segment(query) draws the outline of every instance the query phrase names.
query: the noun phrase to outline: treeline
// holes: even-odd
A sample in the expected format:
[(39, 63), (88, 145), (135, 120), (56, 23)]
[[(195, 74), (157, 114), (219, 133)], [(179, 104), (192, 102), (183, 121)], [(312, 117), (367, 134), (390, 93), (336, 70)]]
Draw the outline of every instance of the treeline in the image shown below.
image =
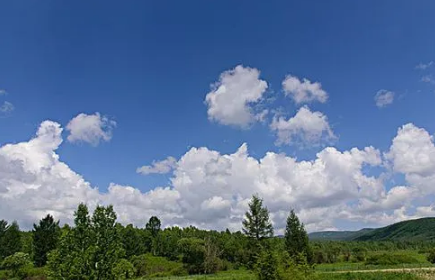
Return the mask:
[[(59, 221), (48, 215), (35, 224), (31, 232), (21, 232), (16, 222), (9, 224), (5, 221), (0, 221), (0, 262), (1, 266), (0, 279), (8, 279), (12, 277), (32, 279), (33, 276), (61, 279), (125, 279), (143, 276), (158, 276), (214, 273), (221, 270), (237, 269), (242, 267), (255, 271), (260, 279), (286, 279), (287, 275), (292, 275), (293, 279), (304, 279), (309, 276), (315, 263), (330, 263), (340, 261), (360, 261), (366, 258), (369, 250), (401, 249), (404, 243), (384, 242), (310, 242), (304, 227), (292, 209), (287, 219), (284, 238), (274, 237), (274, 230), (269, 218), (269, 211), (258, 196), (253, 196), (242, 224), (242, 231), (205, 231), (192, 226), (184, 228), (176, 227), (161, 228), (161, 222), (158, 217), (151, 217), (144, 227), (140, 228), (130, 225), (124, 226), (117, 222), (117, 216), (112, 206), (97, 206), (92, 214), (85, 204), (80, 204), (74, 214), (74, 225), (59, 227)], [(406, 244), (422, 250), (431, 248), (432, 244), (410, 244)]]

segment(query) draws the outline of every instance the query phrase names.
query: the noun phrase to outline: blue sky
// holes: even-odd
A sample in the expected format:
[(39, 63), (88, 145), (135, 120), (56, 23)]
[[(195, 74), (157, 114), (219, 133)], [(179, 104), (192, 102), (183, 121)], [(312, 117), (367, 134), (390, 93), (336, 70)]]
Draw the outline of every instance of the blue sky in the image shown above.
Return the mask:
[[(407, 122), (424, 129), (430, 134), (434, 133), (435, 67), (429, 65), (435, 58), (435, 3), (431, 1), (265, 1), (104, 1), (90, 3), (86, 1), (1, 1), (0, 86), (7, 94), (0, 95), (0, 105), (6, 102), (13, 104), (14, 110), (0, 117), (0, 145), (29, 141), (44, 120), (52, 120), (65, 128), (71, 119), (82, 113), (91, 115), (97, 112), (116, 123), (110, 141), (103, 141), (98, 145), (67, 141), (68, 131), (63, 131), (63, 143), (56, 151), (62, 162), (104, 193), (110, 183), (133, 186), (145, 193), (159, 186), (171, 186), (172, 174), (151, 174), (144, 176), (135, 172), (138, 167), (172, 156), (178, 160), (192, 147), (204, 147), (225, 154), (232, 154), (244, 143), (248, 144), (249, 155), (261, 159), (268, 151), (285, 154), (298, 159), (313, 160), (324, 147), (332, 146), (341, 151), (372, 146), (383, 153), (388, 151), (399, 128)], [(266, 100), (261, 105), (270, 112), (264, 122), (255, 122), (247, 128), (234, 127), (209, 118), (205, 98), (212, 90), (210, 85), (219, 81), (219, 76), (239, 65), (260, 71), (259, 79), (267, 81)], [(284, 96), (283, 81), (287, 75), (321, 83), (321, 88), (329, 95), (326, 102), (307, 102), (311, 112), (318, 111), (325, 115), (336, 139), (326, 142), (276, 145), (277, 135), (269, 128), (276, 109), (288, 120), (303, 106)], [(392, 103), (380, 108), (376, 106), (374, 97), (381, 89), (395, 94)], [(399, 182), (385, 182), (387, 192), (395, 184), (412, 185), (404, 179), (403, 172), (394, 175)], [(415, 69), (420, 63), (428, 65), (426, 69)], [(380, 166), (381, 171), (371, 170), (369, 176), (384, 171)]]

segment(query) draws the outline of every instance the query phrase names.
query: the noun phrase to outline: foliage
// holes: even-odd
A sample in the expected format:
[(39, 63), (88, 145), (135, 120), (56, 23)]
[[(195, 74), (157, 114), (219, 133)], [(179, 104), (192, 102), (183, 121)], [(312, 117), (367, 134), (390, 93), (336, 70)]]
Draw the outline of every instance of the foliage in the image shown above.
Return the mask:
[(149, 248), (146, 247), (147, 244), (144, 237), (146, 233), (142, 230), (135, 228), (131, 223), (125, 227), (120, 226), (120, 229), (122, 244), (125, 254), (128, 259), (135, 255), (137, 256), (149, 252)]
[(433, 250), (430, 250), (428, 254), (427, 259), (430, 263), (435, 264), (435, 249), (431, 249)]
[(254, 239), (258, 241), (268, 237), (273, 237), (273, 228), (271, 223), (269, 219), (269, 212), (267, 208), (263, 206), (263, 201), (256, 195), (254, 195), (251, 200), (249, 204), (249, 211), (245, 213), (245, 218), (243, 221), (243, 232), (249, 237)]
[(272, 252), (269, 250), (263, 250), (258, 257), (258, 258), (257, 262), (255, 266), (255, 270), (259, 280), (279, 280), (280, 278), (278, 269), (279, 269), (278, 261), (276, 255)]
[(198, 238), (183, 238), (178, 241), (178, 245), (179, 251), (182, 255), (181, 260), (185, 264), (187, 269), (189, 273), (193, 274), (198, 273), (203, 273), (204, 271), (205, 249), (203, 240)]
[(56, 249), (60, 232), (59, 221), (55, 222), (53, 217), (51, 215), (47, 215), (46, 217), (40, 220), (38, 225), (34, 224), (33, 226), (34, 228), (32, 232), (33, 242), (33, 246), (34, 262), (36, 266), (40, 267), (45, 265), (47, 261), (47, 255), (50, 251)]
[(125, 259), (120, 259), (115, 265), (112, 269), (112, 273), (116, 280), (132, 279), (135, 275), (135, 269), (132, 263)]
[(139, 256), (134, 256), (131, 261), (134, 267), (136, 272), (136, 276), (152, 276), (157, 274), (170, 276), (171, 275), (186, 275), (187, 271), (183, 267), (181, 263), (170, 261), (163, 257), (157, 257), (150, 254), (146, 254)]
[(305, 255), (311, 263), (313, 258), (309, 245), (308, 236), (303, 224), (299, 220), (293, 209), (290, 213), (287, 219), (285, 234), (285, 244), (286, 250), (291, 258), (295, 259), (301, 254)]
[(5, 258), (0, 266), (4, 269), (9, 270), (12, 272), (12, 276), (19, 277), (21, 273), (20, 273), (23, 268), (27, 267), (32, 266), (32, 264), (29, 255), (25, 253), (21, 252), (18, 252)]
[(419, 263), (419, 260), (407, 254), (393, 253), (385, 253), (381, 254), (378, 254), (370, 256), (366, 261), (365, 264), (376, 265), (389, 265), (406, 264)]
[(153, 237), (154, 239), (160, 231), (161, 229), (161, 222), (156, 216), (152, 216), (147, 223), (145, 228), (150, 232)]
[(0, 220), (0, 260), (1, 260), (8, 256), (12, 255), (17, 252), (21, 251), (22, 247), (20, 230), (17, 222), (14, 221), (10, 226), (5, 220)]

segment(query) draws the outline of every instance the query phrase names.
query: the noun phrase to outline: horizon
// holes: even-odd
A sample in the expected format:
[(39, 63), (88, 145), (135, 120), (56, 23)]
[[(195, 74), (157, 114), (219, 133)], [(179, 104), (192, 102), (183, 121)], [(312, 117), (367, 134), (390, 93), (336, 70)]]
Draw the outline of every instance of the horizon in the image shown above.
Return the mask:
[(400, 221), (435, 216), (435, 147), (434, 143), (435, 65), (435, 2), (380, 1), (370, 0), (363, 3), (307, 1), (281, 1), (266, 4), (260, 1), (179, 2), (139, 3), (121, 3), (107, 1), (102, 4), (79, 2), (62, 3), (50, 0), (43, 3), (0, 2), (0, 31), (3, 35), (0, 53), (0, 219), (17, 222), (26, 230), (47, 213), (64, 223), (72, 224), (73, 212), (82, 201), (92, 209), (98, 204), (114, 206), (119, 222), (143, 226), (150, 216), (160, 217), (163, 227), (191, 225), (203, 229), (239, 231), (251, 195), (258, 194), (268, 208), (277, 234), (282, 234), (289, 210), (294, 209), (309, 232), (336, 230), (345, 231), (383, 227)]

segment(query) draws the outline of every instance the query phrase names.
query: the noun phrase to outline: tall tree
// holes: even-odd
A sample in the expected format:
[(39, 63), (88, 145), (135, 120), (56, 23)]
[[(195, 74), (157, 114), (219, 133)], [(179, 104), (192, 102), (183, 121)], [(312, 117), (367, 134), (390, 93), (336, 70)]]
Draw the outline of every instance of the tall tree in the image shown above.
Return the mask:
[(147, 244), (144, 244), (142, 234), (143, 236), (142, 230), (140, 229), (135, 228), (132, 224), (130, 224), (125, 227), (121, 227), (122, 244), (125, 251), (126, 256), (129, 260), (134, 255), (138, 256), (145, 253), (145, 245)]
[(156, 216), (152, 216), (149, 220), (145, 227), (147, 231), (148, 230), (149, 230), (154, 238), (155, 238), (160, 231), (161, 229), (161, 222)]
[(22, 247), (21, 235), (19, 227), (17, 222), (15, 220), (10, 226), (4, 221), (0, 221), (0, 237), (1, 235), (0, 244), (0, 260), (15, 253), (21, 251)]
[(55, 249), (58, 243), (59, 235), (60, 234), (59, 221), (56, 222), (52, 216), (48, 214), (46, 217), (40, 220), (38, 225), (36, 224), (33, 225), (34, 228), (32, 232), (33, 244), (34, 262), (36, 266), (40, 267), (45, 265), (47, 261), (47, 255), (51, 250)]
[(287, 219), (285, 234), (285, 246), (287, 251), (292, 258), (296, 258), (302, 254), (310, 260), (311, 258), (311, 249), (310, 251), (308, 236), (303, 224), (301, 223), (294, 210), (291, 210), (289, 215)]
[(256, 195), (254, 195), (251, 200), (249, 204), (249, 210), (245, 214), (245, 218), (243, 222), (243, 232), (249, 237), (259, 241), (265, 238), (273, 236), (273, 227), (269, 219), (269, 212), (267, 208), (263, 206), (263, 201)]
[(112, 268), (124, 255), (124, 251), (122, 248), (122, 244), (120, 240), (119, 231), (117, 228), (116, 223), (117, 217), (112, 205), (105, 207), (101, 206), (97, 206), (93, 214), (92, 221), (95, 237), (95, 245), (94, 258), (96, 261), (95, 268), (93, 276), (97, 279), (114, 279), (112, 272)]

